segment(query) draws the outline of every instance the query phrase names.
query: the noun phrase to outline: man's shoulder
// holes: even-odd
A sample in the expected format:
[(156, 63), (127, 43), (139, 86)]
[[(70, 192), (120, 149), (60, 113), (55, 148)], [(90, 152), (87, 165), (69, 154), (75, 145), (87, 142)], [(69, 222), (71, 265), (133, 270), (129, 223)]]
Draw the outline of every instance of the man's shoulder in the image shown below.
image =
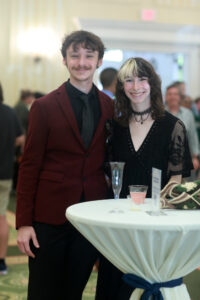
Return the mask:
[(190, 122), (195, 122), (195, 119), (193, 114), (191, 110), (187, 108), (183, 107), (180, 108), (183, 115), (183, 118), (188, 120)]
[(1, 104), (0, 107), (0, 121), (6, 124), (6, 123), (9, 124), (14, 124), (18, 123), (19, 125), (19, 123), (16, 113), (13, 108), (8, 105), (4, 104)]
[(181, 106), (180, 107), (181, 112), (185, 114), (186, 115), (193, 115), (192, 111), (189, 109), (185, 107)]
[(1, 103), (0, 110), (1, 113), (10, 115), (14, 115), (14, 109), (8, 105), (3, 103)]
[(28, 112), (28, 108), (27, 107), (23, 102), (19, 101), (13, 108), (16, 113), (20, 112), (24, 113), (23, 112), (27, 113)]
[(38, 103), (42, 105), (50, 105), (54, 103), (57, 96), (58, 97), (59, 97), (63, 95), (66, 91), (65, 87), (65, 83), (63, 83), (63, 84), (54, 90), (48, 93), (42, 97), (38, 99), (35, 100), (34, 103)]

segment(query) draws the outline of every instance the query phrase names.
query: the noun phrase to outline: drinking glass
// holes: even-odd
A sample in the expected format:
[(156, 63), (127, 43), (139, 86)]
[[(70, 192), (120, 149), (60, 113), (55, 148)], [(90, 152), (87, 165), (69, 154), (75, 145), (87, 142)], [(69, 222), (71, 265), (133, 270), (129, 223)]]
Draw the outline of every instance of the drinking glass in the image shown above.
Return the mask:
[(145, 200), (148, 187), (149, 186), (143, 185), (130, 185), (129, 187), (130, 195), (132, 199), (133, 203), (137, 204), (135, 205), (144, 204), (144, 200)]
[(122, 162), (110, 162), (111, 170), (112, 184), (112, 188), (114, 193), (114, 197), (115, 199), (119, 199), (120, 192), (121, 192), (123, 176), (124, 164), (126, 163)]
[(155, 197), (151, 199), (151, 209), (148, 213), (149, 215), (154, 216), (162, 216), (167, 214), (161, 209), (161, 204), (160, 195), (156, 195)]

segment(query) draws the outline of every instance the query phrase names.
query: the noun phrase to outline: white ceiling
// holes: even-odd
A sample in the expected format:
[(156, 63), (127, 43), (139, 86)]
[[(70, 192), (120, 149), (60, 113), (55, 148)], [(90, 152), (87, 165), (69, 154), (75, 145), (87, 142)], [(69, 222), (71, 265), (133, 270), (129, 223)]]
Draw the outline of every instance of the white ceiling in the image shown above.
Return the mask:
[(154, 22), (137, 22), (121, 21), (98, 19), (88, 19), (80, 18), (75, 20), (76, 24), (79, 28), (93, 32), (101, 37), (108, 47), (117, 46), (117, 45), (122, 46), (122, 44), (127, 47), (131, 44), (135, 43), (148, 44), (168, 45), (172, 44), (176, 45), (189, 46), (196, 45), (200, 46), (200, 27), (189, 25), (183, 25), (161, 24)]

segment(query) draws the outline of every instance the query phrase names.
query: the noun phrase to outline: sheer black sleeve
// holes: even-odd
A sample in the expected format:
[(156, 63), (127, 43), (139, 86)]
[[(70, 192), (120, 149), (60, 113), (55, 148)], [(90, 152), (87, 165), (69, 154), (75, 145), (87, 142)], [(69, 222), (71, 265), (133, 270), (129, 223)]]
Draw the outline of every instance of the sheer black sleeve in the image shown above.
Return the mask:
[(184, 124), (179, 120), (178, 120), (175, 125), (172, 134), (171, 138), (171, 142), (169, 146), (169, 156), (168, 169), (168, 173), (170, 177), (174, 175), (182, 175), (182, 177), (186, 177), (190, 176), (191, 171), (193, 168), (193, 166), (190, 152), (188, 142), (186, 131)]

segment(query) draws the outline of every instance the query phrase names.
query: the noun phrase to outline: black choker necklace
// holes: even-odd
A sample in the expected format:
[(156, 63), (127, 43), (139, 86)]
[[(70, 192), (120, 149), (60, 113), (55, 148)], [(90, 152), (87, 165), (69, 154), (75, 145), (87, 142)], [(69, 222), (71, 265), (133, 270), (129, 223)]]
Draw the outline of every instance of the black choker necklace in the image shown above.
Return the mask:
[[(141, 112), (135, 111), (132, 109), (132, 113), (134, 118), (136, 122), (143, 124), (148, 118), (150, 114), (152, 109), (151, 108), (150, 106), (149, 108)], [(143, 116), (145, 115), (147, 115), (144, 119)], [(136, 116), (139, 116), (139, 118), (138, 120)]]

